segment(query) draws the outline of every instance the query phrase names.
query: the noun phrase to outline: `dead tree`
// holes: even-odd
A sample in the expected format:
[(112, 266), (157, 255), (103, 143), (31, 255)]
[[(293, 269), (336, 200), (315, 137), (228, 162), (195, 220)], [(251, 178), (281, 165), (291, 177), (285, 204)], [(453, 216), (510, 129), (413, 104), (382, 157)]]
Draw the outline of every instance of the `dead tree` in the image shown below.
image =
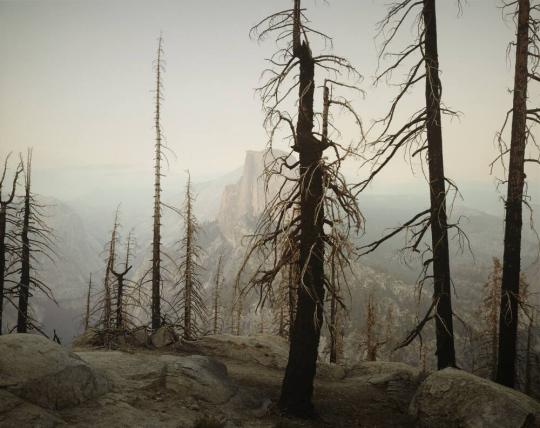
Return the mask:
[(151, 272), (151, 287), (152, 291), (151, 308), (151, 325), (153, 330), (157, 330), (161, 325), (162, 321), (161, 316), (161, 285), (162, 281), (161, 262), (161, 189), (161, 181), (162, 173), (161, 162), (164, 158), (161, 121), (162, 84), (163, 62), (162, 58), (163, 52), (163, 40), (161, 36), (159, 38), (156, 64), (155, 113), (154, 122), (156, 137), (155, 141), (154, 166), (154, 196), (153, 219), (152, 261)]
[(124, 299), (126, 276), (132, 268), (130, 264), (130, 258), (132, 255), (132, 233), (130, 232), (126, 240), (126, 253), (123, 270), (119, 271), (116, 270), (114, 264), (111, 267), (111, 273), (115, 276), (116, 280), (116, 329), (120, 330), (126, 328), (124, 316), (125, 307), (124, 306)]
[[(328, 284), (330, 288), (330, 314), (328, 322), (328, 328), (330, 336), (330, 363), (336, 363), (343, 358), (343, 353), (344, 329), (343, 322), (345, 306), (342, 300), (342, 296), (345, 290), (349, 288), (346, 275), (345, 277), (346, 266), (343, 266), (343, 255), (353, 253), (351, 244), (345, 235), (343, 235), (338, 225), (337, 226), (332, 228), (331, 233), (333, 244), (328, 255), (326, 264), (330, 273)], [(323, 128), (327, 122), (323, 112)], [(354, 275), (352, 269), (347, 270)], [(325, 98), (328, 95), (325, 88)]]
[(337, 295), (332, 294), (330, 302), (330, 320), (328, 325), (330, 334), (330, 363), (338, 363), (343, 357), (343, 342), (344, 338), (343, 329), (342, 308), (339, 303), (339, 299)]
[(490, 378), (495, 381), (497, 369), (497, 351), (499, 334), (498, 330), (499, 326), (500, 294), (502, 275), (502, 266), (500, 260), (494, 256), (493, 261), (493, 269), (489, 277), (487, 282), (484, 286), (485, 294), (480, 310), (486, 326), (482, 334), (485, 341), (486, 351)]
[[(269, 138), (265, 173), (268, 201), (255, 232), (239, 277), (243, 274), (249, 260), (259, 256), (258, 268), (246, 283), (246, 289), (259, 289), (259, 306), (263, 306), (272, 294), (272, 288), (281, 271), (290, 265), (291, 253), (284, 241), (292, 239), (299, 250), (298, 265), (298, 290), (296, 311), (291, 334), (289, 357), (279, 402), (281, 409), (286, 413), (302, 417), (313, 416), (312, 395), (320, 335), (324, 312), (325, 290), (331, 290), (325, 271), (325, 247), (333, 247), (332, 235), (324, 232), (325, 225), (330, 228), (339, 223), (346, 230), (355, 230), (363, 223), (356, 201), (339, 169), (345, 158), (352, 155), (352, 147), (335, 142), (320, 129), (321, 117), (315, 110), (315, 69), (339, 78), (344, 70), (350, 77), (360, 77), (346, 59), (328, 54), (313, 56), (309, 37), (315, 35), (329, 41), (328, 37), (309, 27), (299, 0), (295, 0), (293, 8), (270, 15), (252, 29), (252, 34), (261, 39), (275, 33), (278, 43), (287, 43), (270, 60), (270, 68), (265, 73), (268, 79), (259, 90), (266, 113), (265, 124), (269, 132)], [(282, 156), (272, 152), (273, 141), (284, 130), (288, 135), (292, 150)], [(284, 110), (285, 100), (289, 100), (294, 90), (298, 90), (298, 111), (293, 115)], [(353, 114), (354, 122), (361, 124), (347, 99), (335, 96), (330, 102)], [(342, 91), (355, 88), (335, 80), (326, 80), (327, 87)], [(271, 196), (268, 191), (271, 180), (278, 183), (278, 190)], [(317, 121), (319, 130), (313, 130)]]
[(32, 295), (31, 289), (42, 292), (47, 297), (55, 302), (51, 289), (36, 276), (35, 265), (39, 263), (35, 254), (39, 254), (52, 260), (54, 254), (53, 243), (51, 237), (52, 231), (45, 223), (44, 219), (43, 206), (37, 202), (32, 192), (32, 150), (28, 150), (26, 160), (24, 164), (21, 156), (21, 163), (24, 169), (24, 193), (22, 207), (19, 213), (18, 228), (20, 232), (20, 252), (19, 259), (20, 265), (17, 271), (20, 275), (19, 284), (17, 288), (18, 297), (17, 312), (17, 333), (26, 333), (30, 328), (42, 332), (39, 324), (29, 313), (29, 300)]
[(234, 335), (239, 336), (241, 333), (242, 317), (243, 313), (244, 301), (244, 295), (243, 291), (240, 286), (238, 281), (235, 281), (233, 288), (231, 308), (231, 333)]
[(202, 285), (200, 281), (200, 272), (202, 268), (200, 264), (201, 249), (197, 244), (199, 229), (198, 223), (193, 211), (194, 197), (191, 186), (191, 180), (188, 173), (184, 206), (181, 213), (184, 219), (185, 228), (183, 237), (180, 243), (181, 256), (178, 268), (179, 276), (179, 280), (177, 284), (179, 288), (173, 307), (178, 308), (178, 312), (183, 311), (183, 338), (186, 340), (192, 340), (198, 337), (203, 331), (202, 329), (207, 320), (207, 313), (204, 298)]
[(4, 200), (3, 189), (5, 184), (7, 186), (6, 177), (8, 170), (8, 165), (11, 154), (7, 154), (0, 180), (0, 335), (2, 334), (3, 314), (3, 306), (7, 272), (7, 263), (8, 257), (12, 254), (14, 249), (9, 243), (10, 237), (8, 234), (8, 224), (13, 226), (15, 221), (10, 211), (11, 206), (15, 199), (18, 178), (22, 171), (22, 164), (19, 162), (13, 177), (9, 192)]
[[(387, 165), (401, 153), (411, 159), (419, 156), (428, 166), (427, 177), (430, 195), (430, 206), (416, 215), (411, 219), (378, 240), (361, 248), (364, 254), (374, 251), (384, 242), (403, 231), (408, 231), (408, 242), (405, 249), (423, 255), (423, 271), (419, 283), (421, 288), (426, 280), (433, 280), (434, 291), (432, 304), (426, 314), (400, 346), (406, 346), (419, 336), (424, 325), (430, 320), (435, 319), (437, 367), (441, 369), (456, 365), (454, 342), (449, 248), (448, 243), (448, 230), (454, 227), (462, 244), (466, 239), (458, 225), (448, 223), (447, 206), (447, 193), (453, 189), (457, 194), (457, 187), (445, 176), (443, 156), (442, 114), (456, 114), (441, 104), (442, 87), (439, 67), (435, 0), (402, 0), (392, 4), (387, 15), (380, 24), (380, 32), (384, 37), (380, 58), (391, 57), (394, 61), (377, 75), (376, 83), (388, 78), (402, 66), (412, 63), (405, 81), (400, 84), (398, 94), (394, 99), (387, 115), (376, 123), (383, 128), (372, 145), (374, 152), (366, 155), (366, 163), (372, 164), (372, 171), (366, 179), (357, 184), (358, 191), (364, 190)], [(424, 83), (425, 105), (404, 124), (396, 125), (399, 109), (408, 92)], [(408, 46), (396, 53), (390, 51), (400, 32), (411, 20), (418, 24), (417, 38)], [(431, 246), (423, 251), (424, 237), (431, 229)]]
[(89, 328), (90, 324), (91, 312), (91, 303), (92, 281), (92, 274), (90, 274), (89, 278), (87, 295), (86, 298), (86, 304), (84, 322), (84, 328), (86, 332)]
[[(507, 177), (505, 181), (507, 185), (504, 244), (503, 267), (499, 324), (498, 363), (496, 381), (502, 385), (513, 387), (515, 382), (517, 330), (518, 326), (518, 302), (521, 265), (521, 241), (523, 206), (528, 203), (524, 192), (525, 182), (525, 162), (540, 163), (540, 157), (527, 159), (527, 149), (537, 145), (529, 127), (540, 121), (540, 108), (530, 108), (527, 104), (529, 82), (540, 81), (538, 67), (540, 55), (539, 43), (539, 21), (535, 15), (540, 11), (540, 5), (530, 5), (530, 0), (518, 0), (506, 3), (506, 7), (517, 7), (514, 15), (517, 26), (515, 68), (512, 109), (507, 113), (502, 129), (498, 134), (500, 154), (496, 160), (503, 160), (509, 155)], [(511, 117), (511, 138), (509, 148), (503, 139), (503, 133)]]
[(291, 325), (290, 320), (290, 314), (291, 312), (289, 307), (290, 303), (290, 295), (291, 293), (289, 287), (290, 282), (286, 277), (283, 271), (276, 290), (276, 292), (272, 299), (272, 307), (274, 319), (274, 325), (277, 327), (276, 334), (281, 337), (288, 339)]
[(22, 206), (19, 213), (18, 226), (20, 233), (20, 239), (19, 270), (20, 279), (17, 289), (18, 296), (17, 311), (17, 333), (25, 333), (32, 329), (42, 332), (38, 322), (32, 317), (29, 311), (29, 300), (34, 291), (39, 291), (55, 302), (51, 289), (38, 277), (36, 267), (40, 263), (37, 256), (45, 257), (52, 261), (55, 254), (52, 239), (52, 231), (46, 224), (44, 220), (43, 205), (39, 204), (31, 190), (32, 156), (32, 150), (29, 149), (24, 164), (25, 192), (22, 198)]
[(116, 209), (115, 216), (110, 240), (107, 245), (108, 249), (104, 278), (103, 288), (102, 311), (101, 327), (106, 332), (113, 330), (113, 306), (112, 302), (113, 288), (113, 280), (111, 276), (113, 267), (115, 266), (116, 254), (116, 250), (118, 243), (119, 215), (119, 208)]
[[(527, 394), (531, 393), (534, 352), (534, 324), (536, 307), (530, 304), (530, 294), (529, 285), (523, 272), (520, 276), (520, 293), (518, 303), (520, 313), (520, 322), (518, 326), (518, 341), (516, 361), (516, 388), (518, 385), (520, 389)], [(525, 343), (521, 346), (519, 346), (522, 339)]]
[(365, 343), (366, 351), (366, 357), (367, 361), (376, 361), (377, 359), (379, 349), (387, 342), (388, 338), (381, 338), (379, 330), (380, 326), (380, 321), (377, 314), (377, 308), (375, 304), (374, 295), (370, 293), (367, 304), (366, 311)]
[(222, 327), (221, 325), (223, 321), (221, 311), (221, 298), (224, 280), (223, 275), (223, 256), (219, 255), (218, 264), (216, 274), (214, 280), (214, 287), (212, 299), (212, 331), (214, 335), (218, 334), (221, 331)]

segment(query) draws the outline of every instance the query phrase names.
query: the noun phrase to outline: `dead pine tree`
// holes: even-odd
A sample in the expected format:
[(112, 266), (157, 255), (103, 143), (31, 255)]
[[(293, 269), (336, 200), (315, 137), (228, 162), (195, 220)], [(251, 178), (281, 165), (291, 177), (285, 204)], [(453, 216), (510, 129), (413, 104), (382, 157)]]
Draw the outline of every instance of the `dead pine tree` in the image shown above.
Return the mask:
[[(535, 338), (534, 330), (535, 324), (535, 315), (536, 307), (530, 304), (531, 296), (529, 284), (524, 273), (520, 274), (520, 294), (518, 304), (519, 309), (521, 313), (520, 318), (520, 324), (518, 327), (518, 339), (516, 369), (516, 379), (515, 386), (530, 396), (532, 384), (535, 350), (534, 352)], [(524, 341), (524, 344), (519, 343)]]
[(494, 256), (493, 261), (493, 269), (489, 276), (488, 280), (484, 286), (485, 296), (480, 308), (481, 316), (484, 320), (485, 324), (485, 328), (481, 335), (485, 338), (484, 345), (486, 349), (487, 363), (489, 371), (489, 377), (493, 380), (495, 380), (497, 369), (497, 356), (499, 320), (500, 300), (500, 294), (502, 275), (502, 266), (500, 260)]
[(367, 361), (377, 361), (378, 350), (387, 342), (384, 340), (380, 340), (377, 330), (378, 330), (379, 321), (377, 314), (377, 309), (375, 303), (373, 294), (370, 293), (367, 304), (366, 313), (366, 357)]
[[(343, 358), (344, 348), (344, 318), (345, 306), (342, 300), (343, 291), (350, 287), (344, 274), (345, 270), (345, 266), (340, 266), (345, 258), (341, 254), (352, 254), (351, 244), (345, 236), (341, 234), (340, 228), (336, 225), (331, 231), (330, 235), (332, 238), (333, 245), (328, 255), (326, 264), (330, 273), (328, 285), (331, 289), (330, 296), (330, 313), (327, 322), (330, 338), (330, 363), (338, 363)], [(328, 113), (325, 108), (323, 111), (323, 135), (325, 135), (325, 129), (327, 120), (325, 117)], [(325, 86), (325, 100), (328, 95)], [(354, 275), (352, 269), (349, 269), (350, 273)], [(346, 262), (348, 265), (348, 257)]]
[(290, 302), (289, 297), (290, 293), (289, 288), (289, 282), (283, 273), (282, 274), (277, 289), (277, 291), (273, 297), (272, 302), (272, 307), (274, 318), (274, 323), (277, 327), (276, 334), (281, 337), (285, 338), (289, 337), (290, 323), (289, 317), (290, 313), (289, 306)]
[(161, 194), (162, 190), (161, 185), (162, 170), (161, 163), (164, 158), (164, 148), (161, 121), (161, 104), (163, 97), (162, 93), (163, 53), (163, 37), (160, 35), (158, 43), (157, 56), (155, 68), (156, 72), (155, 103), (155, 110), (154, 123), (156, 136), (155, 140), (154, 165), (154, 195), (153, 218), (152, 258), (151, 273), (151, 326), (153, 330), (157, 330), (161, 325), (162, 321), (161, 314), (161, 288), (162, 280), (161, 263), (162, 259), (161, 248)]
[[(536, 15), (540, 10), (539, 4), (531, 5), (529, 0), (517, 0), (505, 4), (506, 8), (515, 8), (514, 16), (517, 28), (515, 47), (515, 68), (512, 109), (508, 112), (501, 130), (498, 134), (500, 153), (496, 161), (502, 161), (506, 176), (504, 181), (507, 185), (507, 193), (505, 201), (505, 222), (503, 267), (499, 324), (498, 361), (496, 382), (509, 387), (514, 387), (516, 372), (516, 349), (519, 312), (518, 305), (520, 290), (521, 254), (521, 242), (523, 206), (528, 204), (524, 190), (526, 181), (525, 164), (529, 162), (540, 164), (540, 155), (535, 158), (527, 157), (527, 149), (538, 148), (531, 132), (530, 126), (540, 122), (540, 108), (531, 108), (527, 103), (529, 83), (540, 81), (540, 74), (538, 70), (540, 51), (538, 46), (539, 22)], [(503, 135), (509, 121), (511, 116), (511, 137), (509, 146), (504, 142)], [(507, 171), (505, 159), (509, 156)]]
[(185, 200), (183, 209), (181, 213), (184, 219), (184, 235), (180, 242), (180, 247), (181, 255), (178, 269), (179, 275), (179, 280), (177, 284), (179, 291), (173, 304), (173, 308), (178, 308), (178, 312), (183, 311), (183, 338), (186, 340), (194, 340), (203, 332), (202, 328), (207, 321), (207, 311), (204, 299), (203, 290), (200, 280), (200, 272), (202, 268), (200, 264), (201, 249), (197, 243), (199, 231), (198, 223), (193, 210), (195, 197), (193, 194), (190, 176), (188, 171)]
[(224, 278), (223, 277), (223, 256), (219, 255), (218, 264), (216, 273), (214, 279), (214, 286), (212, 300), (212, 333), (215, 335), (221, 332), (222, 328), (222, 317), (221, 298), (223, 287)]
[(10, 210), (15, 198), (18, 179), (22, 172), (22, 163), (18, 164), (9, 187), (9, 191), (4, 199), (3, 189), (7, 184), (8, 165), (11, 154), (8, 154), (5, 159), (0, 182), (0, 335), (2, 334), (3, 316), (3, 309), (4, 297), (7, 273), (7, 261), (9, 256), (13, 254), (14, 249), (10, 244), (10, 236), (8, 236), (8, 225), (13, 226), (15, 221)]
[(89, 329), (91, 316), (91, 304), (92, 282), (92, 274), (90, 274), (89, 279), (87, 291), (86, 302), (85, 310), (84, 323), (84, 331), (86, 331)]
[(107, 334), (114, 328), (113, 321), (113, 292), (114, 282), (112, 276), (112, 270), (115, 265), (118, 241), (119, 219), (119, 208), (116, 209), (113, 226), (110, 239), (107, 245), (108, 249), (107, 253), (103, 287), (103, 297), (100, 305), (102, 310), (101, 325), (103, 331)]
[[(387, 57), (394, 59), (390, 65), (380, 71), (376, 79), (377, 83), (385, 79), (390, 80), (393, 73), (402, 67), (410, 65), (406, 79), (398, 85), (399, 91), (392, 103), (387, 115), (375, 123), (383, 128), (371, 146), (374, 151), (365, 155), (366, 164), (371, 164), (371, 171), (368, 177), (356, 185), (358, 191), (363, 191), (389, 163), (401, 154), (407, 156), (411, 162), (417, 156), (427, 165), (427, 180), (429, 185), (430, 205), (412, 218), (378, 240), (361, 248), (362, 255), (374, 251), (384, 242), (403, 231), (409, 232), (405, 250), (422, 254), (423, 270), (419, 280), (420, 287), (428, 280), (432, 280), (434, 289), (432, 303), (426, 314), (399, 347), (406, 346), (419, 336), (423, 327), (431, 320), (435, 320), (437, 368), (441, 369), (456, 365), (454, 339), (448, 230), (452, 228), (456, 231), (460, 245), (468, 242), (458, 224), (448, 224), (447, 195), (450, 191), (458, 192), (456, 186), (445, 176), (443, 155), (442, 114), (453, 115), (457, 114), (441, 104), (442, 85), (440, 77), (437, 35), (436, 0), (402, 0), (391, 4), (387, 15), (380, 23), (380, 34), (384, 39), (380, 55), (381, 60)], [(404, 124), (396, 124), (399, 109), (408, 93), (422, 84), (426, 103)], [(403, 28), (413, 21), (417, 30), (416, 40), (396, 53), (392, 48)], [(431, 230), (431, 245), (424, 250), (424, 237)]]
[(132, 232), (129, 232), (128, 236), (126, 239), (126, 254), (123, 266), (123, 270), (120, 271), (116, 269), (114, 265), (111, 266), (111, 273), (116, 277), (116, 313), (115, 326), (117, 330), (122, 330), (126, 328), (124, 315), (125, 311), (124, 303), (126, 279), (126, 276), (132, 268), (130, 264), (130, 259), (132, 255)]
[(31, 315), (29, 309), (29, 300), (35, 291), (40, 291), (48, 298), (55, 302), (51, 289), (38, 277), (36, 268), (39, 263), (36, 254), (53, 260), (54, 253), (52, 238), (52, 230), (45, 224), (43, 206), (39, 204), (33, 194), (31, 185), (32, 167), (32, 150), (28, 149), (26, 161), (21, 160), (24, 170), (24, 194), (22, 198), (22, 206), (19, 213), (18, 226), (20, 237), (19, 269), (17, 271), (20, 275), (20, 280), (17, 289), (18, 296), (17, 311), (17, 333), (27, 333), (30, 328), (42, 332), (39, 324)]
[(234, 335), (239, 336), (241, 333), (244, 299), (243, 291), (240, 286), (240, 285), (238, 280), (234, 282), (233, 288), (231, 308), (231, 333)]
[[(331, 235), (324, 231), (325, 224), (330, 228), (340, 221), (345, 230), (355, 231), (361, 226), (362, 218), (355, 199), (340, 170), (343, 161), (354, 152), (352, 145), (341, 144), (328, 137), (324, 139), (320, 127), (320, 115), (315, 109), (316, 70), (336, 78), (329, 85), (340, 91), (355, 93), (355, 85), (339, 82), (343, 72), (357, 82), (360, 77), (352, 65), (344, 58), (332, 54), (313, 55), (309, 37), (321, 37), (329, 43), (329, 38), (308, 26), (300, 0), (294, 0), (292, 9), (270, 15), (252, 29), (252, 35), (260, 39), (273, 34), (278, 42), (278, 52), (270, 59), (270, 67), (263, 75), (268, 78), (259, 90), (266, 113), (265, 123), (270, 137), (265, 162), (265, 175), (268, 201), (253, 236), (245, 259), (238, 276), (242, 276), (249, 260), (258, 259), (258, 266), (246, 283), (245, 290), (258, 289), (260, 308), (271, 297), (281, 271), (289, 267), (291, 253), (284, 241), (292, 239), (299, 250), (296, 310), (291, 333), (289, 357), (280, 397), (279, 406), (285, 414), (301, 417), (311, 417), (314, 413), (312, 398), (321, 328), (324, 316), (325, 292), (332, 289), (325, 273), (325, 248), (334, 246)], [(291, 145), (290, 151), (284, 155), (273, 153), (273, 143), (283, 133)], [(356, 125), (362, 125), (347, 99), (335, 96), (331, 102), (352, 114)], [(285, 110), (286, 101), (291, 99), (296, 89), (298, 95), (297, 102), (298, 110), (291, 114)], [(275, 194), (269, 194), (269, 184), (273, 179), (279, 184)], [(338, 213), (344, 217), (332, 218)], [(281, 49), (279, 43), (286, 43)], [(336, 140), (340, 137), (336, 130)]]

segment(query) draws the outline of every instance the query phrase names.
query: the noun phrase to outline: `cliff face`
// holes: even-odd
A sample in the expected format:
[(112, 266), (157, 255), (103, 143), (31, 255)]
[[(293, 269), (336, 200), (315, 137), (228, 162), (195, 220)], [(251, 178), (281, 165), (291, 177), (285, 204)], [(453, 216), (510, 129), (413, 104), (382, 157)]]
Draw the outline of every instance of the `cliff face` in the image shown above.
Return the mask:
[[(252, 233), (258, 217), (264, 209), (268, 200), (273, 197), (277, 191), (280, 183), (278, 179), (272, 179), (269, 184), (269, 188), (268, 197), (265, 191), (265, 180), (264, 173), (265, 165), (272, 159), (265, 159), (265, 151), (247, 151), (246, 154), (241, 177), (236, 183), (227, 185), (222, 194), (220, 208), (217, 217), (217, 221), (220, 227), (221, 232), (230, 240), (235, 242), (247, 233)], [(273, 151), (274, 155), (279, 156), (285, 153), (278, 151)]]

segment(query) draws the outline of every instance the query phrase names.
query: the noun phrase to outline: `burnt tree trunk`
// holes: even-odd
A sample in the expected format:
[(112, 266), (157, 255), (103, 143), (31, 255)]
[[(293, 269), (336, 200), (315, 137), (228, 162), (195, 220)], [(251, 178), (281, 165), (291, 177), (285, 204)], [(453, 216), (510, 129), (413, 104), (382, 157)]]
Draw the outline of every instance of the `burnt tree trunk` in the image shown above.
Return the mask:
[(530, 4), (528, 0), (519, 0), (515, 73), (513, 100), (513, 108), (510, 153), (506, 205), (503, 268), (501, 292), (501, 303), (499, 321), (499, 338), (497, 375), (496, 382), (509, 387), (513, 387), (515, 382), (516, 348), (518, 319), (518, 307), (521, 261), (522, 202), (525, 175), (524, 170), (524, 161), (526, 141), (527, 92), (528, 64), (529, 24)]
[(294, 323), (296, 311), (296, 307), (298, 292), (298, 284), (296, 284), (298, 276), (297, 274), (298, 266), (298, 261), (289, 264), (288, 275), (288, 297), (289, 321), (288, 338), (290, 342), (292, 335), (292, 327)]
[(437, 363), (438, 369), (456, 366), (453, 327), (453, 318), (451, 298), (451, 288), (446, 201), (446, 183), (444, 171), (441, 112), (441, 82), (439, 76), (439, 70), (435, 0), (424, 0), (423, 16), (425, 31), (426, 99), (426, 110), (427, 144), (429, 171), (431, 212), (430, 216), (433, 256), (434, 298), (436, 302), (436, 327)]
[(31, 210), (31, 160), (29, 156), (26, 166), (26, 176), (22, 224), (21, 235), (21, 275), (18, 290), (19, 295), (18, 306), (17, 333), (26, 333), (28, 329), (28, 305), (30, 290), (30, 239), (29, 234)]
[(162, 38), (160, 35), (158, 46), (156, 66), (156, 84), (155, 107), (155, 124), (156, 139), (155, 144), (154, 187), (153, 231), (152, 252), (152, 277), (151, 322), (153, 330), (157, 330), (161, 325), (161, 223), (161, 167), (162, 145), (162, 136), (160, 119), (161, 111), (161, 100), (162, 96), (161, 91), (162, 53), (163, 49), (162, 44)]
[(314, 117), (313, 109), (314, 99), (314, 74), (315, 64), (309, 44), (305, 41), (300, 44), (300, 0), (295, 0), (294, 12), (295, 16), (293, 34), (293, 54), (300, 62), (299, 83), (299, 111), (296, 132), (296, 144), (294, 148), (299, 154), (300, 162), (300, 255), (299, 264), (302, 274), (298, 290), (297, 310), (292, 330), (289, 357), (280, 397), (280, 407), (289, 414), (304, 417), (311, 417), (314, 412), (312, 401), (313, 389), (321, 327), (323, 318), (324, 286), (324, 252), (323, 229), (324, 210), (322, 205), (323, 199), (323, 172), (320, 166), (324, 147), (313, 135)]
[(89, 279), (87, 295), (86, 302), (86, 307), (84, 323), (85, 327), (85, 331), (87, 331), (89, 327), (90, 321), (90, 308), (91, 298), (92, 280), (92, 276), (90, 273), (90, 277)]
[(114, 224), (109, 245), (109, 250), (104, 280), (104, 299), (103, 322), (103, 328), (107, 331), (113, 327), (112, 320), (113, 313), (112, 304), (112, 289), (111, 274), (113, 274), (113, 270), (115, 265), (117, 236), (119, 225), (119, 208), (116, 209)]
[(6, 270), (6, 258), (7, 254), (6, 237), (7, 211), (7, 204), (1, 202), (0, 207), (0, 336), (2, 333), (3, 309), (3, 303), (4, 289)]
[(124, 320), (123, 316), (124, 312), (123, 303), (124, 291), (125, 279), (125, 275), (131, 270), (132, 266), (128, 266), (123, 272), (117, 272), (113, 270), (111, 271), (115, 276), (117, 280), (117, 293), (116, 298), (117, 296), (116, 307), (116, 328), (120, 329), (124, 328)]
[(214, 335), (218, 334), (218, 327), (220, 316), (219, 310), (220, 308), (221, 288), (222, 284), (222, 256), (220, 256), (218, 262), (217, 271), (215, 281), (215, 286), (213, 298), (213, 323), (212, 321), (213, 327), (213, 333)]
[(190, 195), (190, 182), (188, 181), (187, 193), (186, 220), (186, 231), (185, 250), (186, 254), (185, 263), (185, 271), (184, 284), (185, 288), (184, 295), (184, 339), (189, 340), (193, 339), (192, 311), (193, 313), (193, 269), (192, 265), (193, 251), (192, 244), (193, 246), (193, 234), (191, 226), (192, 216), (192, 209)]
[(9, 205), (13, 202), (15, 195), (18, 178), (21, 172), (21, 164), (18, 166), (13, 179), (11, 192), (6, 200), (1, 200), (2, 195), (1, 193), (7, 170), (8, 161), (10, 156), (8, 155), (5, 160), (4, 169), (0, 181), (0, 335), (2, 334), (3, 312), (4, 291), (5, 287), (6, 267), (6, 260), (8, 253), (8, 248), (6, 242), (7, 235), (8, 209)]

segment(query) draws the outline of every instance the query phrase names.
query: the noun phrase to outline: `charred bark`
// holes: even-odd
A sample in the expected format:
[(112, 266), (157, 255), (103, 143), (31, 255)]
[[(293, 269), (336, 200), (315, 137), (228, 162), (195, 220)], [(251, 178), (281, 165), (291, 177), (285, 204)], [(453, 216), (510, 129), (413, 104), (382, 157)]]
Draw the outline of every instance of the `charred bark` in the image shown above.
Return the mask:
[(90, 324), (91, 310), (91, 302), (92, 280), (92, 275), (90, 274), (88, 285), (88, 288), (86, 302), (86, 308), (85, 312), (84, 325), (85, 331), (88, 330)]
[(434, 287), (435, 313), (436, 324), (437, 362), (438, 369), (456, 365), (454, 344), (453, 319), (451, 296), (451, 285), (446, 204), (446, 181), (444, 170), (441, 113), (441, 97), (442, 89), (439, 74), (439, 68), (435, 0), (424, 0), (424, 8), (423, 13), (425, 29), (426, 105), (426, 123), (431, 205), (430, 214), (430, 220), (432, 239)]
[(518, 308), (521, 262), (521, 240), (523, 193), (525, 176), (524, 167), (526, 139), (528, 68), (529, 30), (530, 4), (529, 0), (518, 0), (518, 11), (517, 38), (513, 101), (511, 139), (507, 189), (504, 242), (503, 271), (501, 291), (501, 303), (499, 321), (499, 337), (497, 375), (496, 382), (509, 387), (513, 387), (515, 383), (517, 330), (518, 324)]
[(152, 262), (151, 273), (151, 286), (152, 290), (151, 309), (151, 325), (153, 330), (157, 330), (161, 325), (162, 321), (161, 316), (161, 214), (161, 175), (162, 143), (162, 135), (160, 117), (161, 113), (162, 87), (161, 79), (162, 67), (162, 55), (163, 51), (162, 42), (162, 37), (160, 36), (158, 45), (156, 69), (155, 122), (155, 130), (156, 134), (154, 160), (154, 197), (153, 220)]
[(21, 239), (21, 274), (18, 289), (19, 296), (18, 303), (17, 333), (26, 333), (28, 329), (28, 303), (30, 291), (30, 268), (30, 237), (31, 197), (31, 154), (29, 153), (25, 168), (25, 193), (23, 202), (22, 223), (20, 239)]
[(223, 281), (223, 258), (220, 254), (215, 279), (212, 307), (212, 330), (214, 335), (218, 334), (220, 330), (220, 323), (222, 319), (220, 314), (221, 302), (221, 296)]
[(300, 265), (304, 272), (300, 279), (298, 290), (297, 310), (292, 328), (289, 357), (279, 403), (281, 408), (288, 413), (303, 417), (312, 416), (314, 411), (312, 402), (313, 388), (323, 314), (324, 290), (324, 253), (323, 230), (324, 211), (323, 202), (323, 177), (320, 165), (324, 146), (313, 136), (314, 73), (315, 64), (310, 47), (306, 42), (299, 43), (300, 35), (300, 0), (295, 0), (294, 55), (300, 62), (299, 83), (299, 105), (295, 151), (299, 154), (301, 179), (300, 186)]
[(11, 191), (8, 195), (6, 200), (2, 200), (2, 189), (6, 176), (8, 163), (10, 156), (8, 155), (5, 160), (2, 176), (0, 180), (0, 335), (2, 334), (3, 314), (4, 291), (5, 287), (6, 271), (6, 262), (9, 251), (8, 252), (7, 237), (8, 210), (15, 197), (18, 178), (22, 171), (20, 162), (17, 168), (12, 183)]

